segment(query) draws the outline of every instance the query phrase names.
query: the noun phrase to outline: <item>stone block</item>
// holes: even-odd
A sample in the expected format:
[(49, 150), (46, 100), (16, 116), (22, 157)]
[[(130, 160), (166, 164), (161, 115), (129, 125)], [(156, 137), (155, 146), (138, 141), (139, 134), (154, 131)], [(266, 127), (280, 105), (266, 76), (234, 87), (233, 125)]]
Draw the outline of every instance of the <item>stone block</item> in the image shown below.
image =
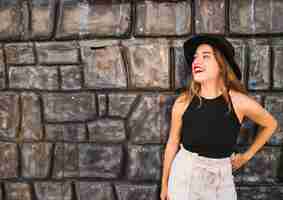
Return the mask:
[(100, 199), (115, 200), (115, 196), (114, 192), (113, 187), (110, 183), (104, 182), (77, 182), (76, 185), (76, 187), (78, 199), (83, 200), (96, 199)]
[(127, 117), (134, 102), (137, 98), (137, 94), (128, 94), (120, 93), (122, 94), (116, 93), (112, 93), (108, 95), (109, 99), (109, 115), (112, 116), (119, 116), (125, 118)]
[(79, 62), (78, 57), (78, 45), (75, 41), (73, 42), (44, 42), (36, 43), (36, 47), (38, 58), (39, 63), (46, 64), (76, 64)]
[(171, 2), (169, 1), (165, 2), (147, 1), (138, 1), (136, 5), (136, 19), (135, 34), (138, 36), (143, 35), (141, 36), (164, 35), (183, 35), (191, 33), (191, 0), (188, 1)]
[(35, 192), (37, 199), (44, 200), (53, 200), (57, 199), (60, 200), (72, 200), (72, 191), (70, 182), (53, 182), (49, 181), (47, 182), (35, 182), (34, 184)]
[(195, 19), (196, 32), (199, 33), (211, 33), (224, 34), (225, 30), (225, 0), (218, 0), (214, 1), (204, 0), (196, 0), (194, 6), (195, 4), (196, 21)]
[(130, 86), (134, 88), (156, 88), (167, 89), (170, 87), (169, 80), (169, 46), (166, 40), (149, 40), (145, 41), (136, 41), (134, 42), (128, 41), (124, 43), (125, 51), (125, 56), (129, 65)]
[(21, 99), (22, 107), (21, 105), (22, 111), (22, 118), (21, 127), (20, 138), (18, 139), (31, 140), (39, 140), (43, 139), (43, 131), (42, 120), (41, 115), (40, 100), (39, 96), (34, 93), (29, 93), (25, 92), (21, 94)]
[(17, 145), (13, 143), (0, 142), (0, 164), (1, 162), (0, 169), (0, 179), (7, 178), (16, 178), (18, 175), (18, 164), (19, 166), (18, 160), (18, 156)]
[(90, 144), (79, 144), (79, 161), (80, 177), (86, 177), (115, 178), (119, 178), (122, 168), (122, 160), (123, 154), (122, 149), (120, 145), (108, 146), (101, 145), (97, 144), (93, 144), (89, 143)]
[(153, 143), (158, 144), (165, 142), (169, 127), (168, 112), (168, 106), (170, 103), (170, 98), (165, 95), (149, 94), (147, 95), (142, 95), (139, 99), (138, 103), (136, 105), (133, 109), (131, 114), (128, 119), (128, 124), (127, 124), (129, 132), (129, 138), (132, 143), (139, 144)]
[(22, 67), (13, 66), (9, 67), (9, 80), (10, 86), (11, 88), (24, 89), (28, 89), (49, 90), (55, 90), (59, 88), (58, 83), (58, 74), (57, 67), (52, 66), (54, 67), (48, 66), (50, 67), (42, 66), (28, 66)]
[(106, 3), (97, 3), (91, 0), (89, 3), (76, 0), (71, 1), (61, 1), (60, 6), (60, 12), (58, 22), (56, 37), (59, 38), (67, 38), (108, 36), (115, 36), (115, 37), (127, 35), (129, 31), (130, 27), (131, 19), (131, 3), (114, 3), (110, 6)]
[(34, 64), (35, 62), (34, 52), (32, 43), (10, 43), (5, 45), (5, 49), (6, 59), (7, 64), (13, 65), (22, 64)]
[(46, 140), (56, 142), (64, 141), (71, 142), (76, 142), (85, 141), (86, 139), (86, 128), (84, 124), (80, 123), (72, 123), (70, 124), (46, 124), (45, 126)]
[(2, 92), (0, 95), (0, 106), (1, 104), (0, 111), (0, 139), (13, 140), (15, 140), (17, 136), (20, 120), (19, 101), (19, 97), (17, 94), (9, 92)]
[(248, 89), (268, 89), (270, 86), (270, 78), (269, 80), (270, 74), (270, 46), (263, 40), (256, 40), (252, 39), (248, 41), (249, 56), (248, 85)]
[(0, 17), (2, 24), (1, 22), (0, 33), (0, 40), (12, 40), (27, 39), (28, 37), (28, 30), (29, 18), (28, 3), (27, 1), (13, 0), (9, 1), (6, 1), (0, 4)]
[(89, 136), (90, 140), (90, 141), (101, 142), (116, 142), (116, 143), (124, 141), (126, 138), (124, 121), (119, 119), (115, 119), (103, 118), (88, 123)]
[(82, 70), (80, 66), (75, 66), (69, 65), (67, 66), (60, 66), (61, 75), (62, 79), (62, 84), (61, 88), (64, 90), (76, 90), (81, 89), (82, 81)]
[(22, 173), (24, 177), (31, 178), (46, 178), (49, 174), (50, 169), (51, 165), (51, 150), (52, 144), (50, 143), (23, 143), (25, 144), (21, 144), (21, 153), (22, 169)]
[(129, 156), (129, 160), (127, 164), (127, 177), (131, 180), (141, 180), (145, 181), (146, 180), (157, 181), (161, 179), (161, 167), (162, 163), (161, 156), (162, 150), (160, 146), (148, 146), (148, 147), (140, 145), (130, 145), (129, 148), (128, 152)]
[(117, 192), (117, 195), (119, 200), (130, 200), (134, 198), (139, 199), (155, 200), (158, 198), (159, 192), (159, 186), (156, 184), (151, 184), (153, 183), (147, 184), (134, 184), (122, 183), (118, 183), (114, 185)]
[(95, 99), (93, 94), (84, 92), (79, 93), (68, 93), (64, 94), (60, 93), (47, 93), (43, 94), (44, 108), (44, 113), (46, 121), (51, 122), (74, 121), (80, 121), (87, 120), (91, 119), (96, 116), (96, 112)]
[(52, 176), (57, 179), (72, 177), (79, 177), (79, 164), (78, 166), (79, 160), (79, 153), (78, 144), (58, 143), (56, 143), (54, 159), (54, 163), (53, 172)]
[(30, 5), (31, 15), (31, 36), (32, 38), (41, 39), (47, 39), (51, 37), (55, 26), (55, 19), (56, 11), (55, 7), (56, 3), (56, 0), (32, 0)]
[(87, 88), (97, 89), (108, 88), (127, 88), (127, 78), (126, 71), (123, 60), (120, 48), (116, 45), (108, 45), (99, 47), (95, 46), (95, 42), (91, 42), (94, 43), (93, 47), (83, 44), (81, 46), (82, 55), (82, 59), (84, 64), (83, 68), (84, 70), (85, 84)]

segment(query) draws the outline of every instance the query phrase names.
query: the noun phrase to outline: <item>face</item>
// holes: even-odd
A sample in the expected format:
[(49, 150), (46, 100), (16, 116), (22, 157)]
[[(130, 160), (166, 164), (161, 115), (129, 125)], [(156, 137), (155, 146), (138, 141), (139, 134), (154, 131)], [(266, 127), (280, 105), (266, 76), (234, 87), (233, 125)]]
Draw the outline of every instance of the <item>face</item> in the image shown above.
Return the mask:
[(192, 63), (192, 71), (193, 77), (196, 82), (202, 82), (210, 80), (217, 80), (219, 76), (219, 73), (220, 69), (215, 57), (213, 53), (213, 50), (211, 46), (207, 44), (202, 44), (198, 46), (194, 55), (194, 59)]

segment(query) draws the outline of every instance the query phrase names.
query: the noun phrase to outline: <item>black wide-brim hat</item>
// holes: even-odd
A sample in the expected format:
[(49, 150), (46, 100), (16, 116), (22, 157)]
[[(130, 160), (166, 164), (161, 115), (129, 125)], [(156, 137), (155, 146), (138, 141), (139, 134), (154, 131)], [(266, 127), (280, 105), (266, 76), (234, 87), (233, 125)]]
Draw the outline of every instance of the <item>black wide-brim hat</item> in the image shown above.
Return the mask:
[(238, 79), (241, 80), (242, 76), (241, 71), (234, 57), (235, 56), (235, 52), (234, 48), (230, 42), (223, 37), (222, 36), (208, 35), (195, 35), (183, 43), (185, 44), (183, 44), (184, 55), (188, 65), (191, 67), (193, 61), (193, 57), (198, 46), (205, 43), (217, 48), (224, 56)]

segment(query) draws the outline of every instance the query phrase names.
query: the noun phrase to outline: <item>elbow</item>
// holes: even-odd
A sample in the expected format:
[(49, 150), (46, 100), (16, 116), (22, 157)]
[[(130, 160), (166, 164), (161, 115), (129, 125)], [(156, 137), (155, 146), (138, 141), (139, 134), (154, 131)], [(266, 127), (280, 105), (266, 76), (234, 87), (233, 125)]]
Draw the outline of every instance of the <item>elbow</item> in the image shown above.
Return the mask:
[(275, 118), (274, 120), (273, 127), (274, 131), (278, 128), (279, 124), (278, 126), (278, 122)]
[(269, 127), (271, 134), (274, 134), (277, 129), (279, 125), (278, 126), (278, 121), (274, 118), (270, 124)]

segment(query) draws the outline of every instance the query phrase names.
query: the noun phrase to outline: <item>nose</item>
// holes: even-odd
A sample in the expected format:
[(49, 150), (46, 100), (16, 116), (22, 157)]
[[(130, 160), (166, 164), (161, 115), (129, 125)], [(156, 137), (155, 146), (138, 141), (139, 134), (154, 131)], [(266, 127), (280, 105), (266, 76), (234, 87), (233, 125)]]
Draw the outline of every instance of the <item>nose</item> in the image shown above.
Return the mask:
[(200, 59), (196, 57), (193, 59), (192, 66), (193, 66), (197, 64), (197, 65), (201, 65), (202, 62), (201, 59)]

